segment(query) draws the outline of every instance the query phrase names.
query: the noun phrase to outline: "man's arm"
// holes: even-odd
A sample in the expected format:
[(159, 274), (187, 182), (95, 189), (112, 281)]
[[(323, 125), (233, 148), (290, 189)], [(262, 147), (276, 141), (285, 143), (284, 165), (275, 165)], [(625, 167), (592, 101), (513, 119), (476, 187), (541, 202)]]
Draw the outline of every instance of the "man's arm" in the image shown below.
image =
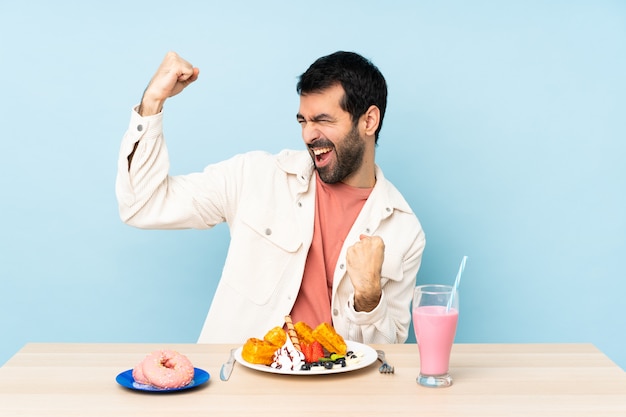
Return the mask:
[(384, 259), (384, 242), (379, 236), (369, 236), (361, 235), (360, 240), (348, 249), (346, 257), (347, 265), (347, 271), (354, 288), (354, 307), (356, 311), (371, 312), (378, 304), (382, 295), (381, 282), (381, 276), (382, 266)]
[[(199, 73), (199, 69), (193, 66), (174, 52), (168, 52), (143, 93), (142, 99), (137, 111), (143, 117), (157, 114), (161, 112), (164, 104), (167, 99), (179, 93), (198, 78)], [(137, 148), (136, 142), (133, 150), (127, 157), (129, 170), (135, 152)]]

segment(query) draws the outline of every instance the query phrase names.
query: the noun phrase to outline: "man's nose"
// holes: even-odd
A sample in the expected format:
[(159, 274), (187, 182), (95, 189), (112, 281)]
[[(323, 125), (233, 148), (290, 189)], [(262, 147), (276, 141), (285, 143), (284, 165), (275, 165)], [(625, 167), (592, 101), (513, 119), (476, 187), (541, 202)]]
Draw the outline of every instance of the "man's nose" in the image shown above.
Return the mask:
[(302, 136), (304, 141), (308, 144), (313, 143), (313, 142), (321, 137), (321, 133), (317, 127), (312, 123), (306, 123), (302, 128)]

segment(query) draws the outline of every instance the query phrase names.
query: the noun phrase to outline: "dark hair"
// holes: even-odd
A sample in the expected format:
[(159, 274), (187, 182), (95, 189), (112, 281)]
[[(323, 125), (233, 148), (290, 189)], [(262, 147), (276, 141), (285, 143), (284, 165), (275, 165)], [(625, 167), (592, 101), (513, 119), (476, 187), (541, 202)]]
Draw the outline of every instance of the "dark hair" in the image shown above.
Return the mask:
[(340, 51), (317, 59), (300, 77), (296, 88), (299, 95), (305, 95), (309, 93), (318, 93), (337, 84), (341, 85), (345, 92), (344, 97), (340, 105), (342, 109), (350, 113), (353, 123), (357, 123), (359, 117), (364, 114), (371, 105), (377, 106), (380, 111), (380, 119), (378, 128), (375, 133), (375, 139), (377, 143), (386, 108), (387, 94), (387, 87), (386, 82), (382, 74), (372, 62), (358, 54), (353, 52)]

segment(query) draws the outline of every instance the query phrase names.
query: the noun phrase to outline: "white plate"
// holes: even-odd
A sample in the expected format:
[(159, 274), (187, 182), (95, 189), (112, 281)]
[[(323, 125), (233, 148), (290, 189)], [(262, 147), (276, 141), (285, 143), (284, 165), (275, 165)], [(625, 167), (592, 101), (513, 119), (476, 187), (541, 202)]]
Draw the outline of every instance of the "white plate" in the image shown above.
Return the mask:
[(303, 371), (301, 370), (276, 369), (266, 365), (252, 364), (243, 359), (241, 354), (243, 347), (239, 347), (235, 352), (235, 360), (243, 366), (256, 370), (269, 373), (295, 375), (322, 375), (349, 372), (367, 367), (377, 360), (377, 353), (373, 348), (367, 345), (356, 342), (346, 341), (348, 350), (360, 355), (362, 359), (357, 363), (352, 363), (345, 367), (335, 365), (332, 369), (314, 370)]

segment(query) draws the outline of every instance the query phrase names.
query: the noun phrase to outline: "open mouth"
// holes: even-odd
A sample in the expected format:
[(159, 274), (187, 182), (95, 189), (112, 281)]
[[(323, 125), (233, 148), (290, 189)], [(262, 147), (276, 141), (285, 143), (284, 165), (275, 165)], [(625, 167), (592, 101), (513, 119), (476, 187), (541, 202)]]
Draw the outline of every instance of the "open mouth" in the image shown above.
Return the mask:
[(334, 148), (331, 146), (327, 146), (323, 147), (310, 148), (314, 156), (315, 163), (318, 168), (325, 165), (329, 160), (332, 154)]
[(316, 160), (320, 160), (324, 159), (324, 156), (331, 152), (333, 148), (331, 147), (324, 147), (320, 148), (316, 148), (312, 149), (312, 151), (316, 158)]

